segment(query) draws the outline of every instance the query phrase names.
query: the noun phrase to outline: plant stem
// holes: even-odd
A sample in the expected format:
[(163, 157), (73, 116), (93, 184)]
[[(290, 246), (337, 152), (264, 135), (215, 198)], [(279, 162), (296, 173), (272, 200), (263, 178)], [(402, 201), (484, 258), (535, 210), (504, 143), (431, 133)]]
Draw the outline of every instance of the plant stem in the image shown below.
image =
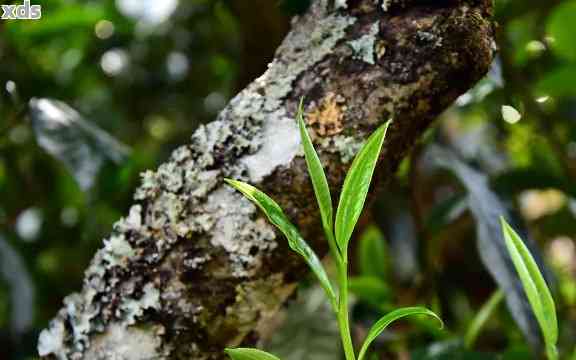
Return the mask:
[[(333, 234), (331, 230), (325, 228), (324, 230), (326, 235), (329, 246), (330, 253), (333, 259), (339, 267), (342, 261), (342, 257), (339, 249)], [(329, 225), (332, 226), (334, 225)]]
[(348, 284), (347, 261), (345, 254), (341, 262), (338, 262), (338, 270), (339, 294), (339, 307), (337, 315), (338, 319), (338, 323), (346, 360), (355, 360), (355, 355), (350, 330), (348, 308)]

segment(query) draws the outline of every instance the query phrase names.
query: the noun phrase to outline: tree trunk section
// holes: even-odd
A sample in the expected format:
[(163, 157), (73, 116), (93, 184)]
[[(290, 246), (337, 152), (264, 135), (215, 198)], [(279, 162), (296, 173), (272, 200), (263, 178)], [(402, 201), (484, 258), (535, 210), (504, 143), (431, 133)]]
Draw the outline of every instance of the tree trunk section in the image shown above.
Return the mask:
[(169, 160), (154, 171), (145, 172), (128, 215), (118, 222), (87, 270), (82, 292), (68, 296), (61, 311), (40, 336), (39, 353), (46, 358), (71, 359), (224, 359), (223, 347), (257, 342), (269, 321), (293, 291), (306, 269), (303, 262), (289, 251), (285, 240), (250, 202), (222, 183), (225, 176), (254, 184), (275, 198), (321, 256), (326, 251), (313, 192), (306, 170), (297, 127), (294, 117), (300, 97), (304, 96), (307, 121), (334, 193), (338, 192), (351, 159), (369, 133), (389, 118), (393, 118), (377, 173), (377, 183), (392, 177), (399, 162), (435, 117), (485, 74), (491, 63), (494, 51), (491, 0), (335, 0), (316, 0), (306, 14), (293, 20), (292, 27), (265, 73), (236, 96), (213, 122), (196, 130), (189, 144), (176, 149)]

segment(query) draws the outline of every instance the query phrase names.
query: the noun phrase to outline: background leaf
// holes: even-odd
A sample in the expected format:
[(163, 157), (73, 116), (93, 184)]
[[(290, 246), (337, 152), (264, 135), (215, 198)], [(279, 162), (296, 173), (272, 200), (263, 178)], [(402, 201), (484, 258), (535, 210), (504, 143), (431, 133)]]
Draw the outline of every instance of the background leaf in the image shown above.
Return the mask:
[(10, 286), (10, 295), (12, 306), (10, 325), (10, 330), (16, 334), (21, 334), (30, 329), (33, 322), (34, 310), (34, 290), (32, 280), (25, 263), (20, 255), (8, 242), (0, 233), (0, 275), (5, 282)]
[(389, 299), (391, 295), (390, 290), (382, 279), (368, 276), (360, 276), (358, 277), (351, 277), (349, 280), (349, 290), (363, 301), (377, 308), (381, 308), (384, 303)]
[(30, 116), (33, 128), (39, 145), (50, 154), (62, 162), (74, 176), (75, 180), (83, 190), (88, 190), (94, 183), (98, 172), (106, 160), (110, 160), (116, 163), (123, 161), (129, 152), (127, 147), (120, 143), (104, 131), (86, 120), (75, 110), (63, 102), (51, 99), (42, 98), (30, 100)]
[(365, 144), (355, 158), (347, 175), (343, 185), (335, 221), (335, 228), (336, 240), (341, 252), (345, 254), (347, 250), (348, 243), (358, 219), (363, 209), (365, 200), (368, 192), (374, 171), (386, 134), (390, 120), (380, 127), (370, 136)]
[(381, 281), (386, 277), (388, 266), (389, 266), (385, 240), (380, 230), (375, 226), (371, 226), (362, 233), (359, 241), (358, 256), (358, 261), (360, 272), (363, 276), (379, 278)]
[(475, 342), (481, 330), (496, 310), (496, 309), (501, 302), (504, 294), (501, 290), (496, 290), (493, 294), (479, 310), (474, 318), (469, 325), (465, 335), (464, 336), (464, 344), (466, 348), (471, 348)]
[(574, 41), (574, 35), (576, 32), (576, 1), (567, 1), (555, 7), (548, 20), (547, 29), (548, 35), (555, 39), (552, 43), (552, 48), (558, 56), (570, 60), (576, 60), (576, 44)]
[[(514, 319), (528, 340), (533, 346), (538, 347), (540, 343), (540, 333), (537, 322), (531, 310), (530, 305), (522, 287), (520, 280), (509, 256), (499, 223), (500, 216), (507, 215), (507, 211), (495, 193), (489, 188), (487, 176), (473, 169), (460, 160), (453, 152), (439, 146), (432, 146), (429, 151), (428, 156), (439, 165), (448, 169), (454, 174), (466, 189), (468, 194), (468, 206), (476, 221), (477, 241), (477, 247), (482, 261), (486, 269), (504, 292), (508, 307)], [(533, 250), (537, 254), (537, 249)]]

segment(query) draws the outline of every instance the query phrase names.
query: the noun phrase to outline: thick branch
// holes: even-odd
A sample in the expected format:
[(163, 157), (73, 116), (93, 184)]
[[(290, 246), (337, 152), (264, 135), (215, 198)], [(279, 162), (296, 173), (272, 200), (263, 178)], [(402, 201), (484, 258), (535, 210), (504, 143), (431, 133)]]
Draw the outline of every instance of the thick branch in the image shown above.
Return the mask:
[[(129, 215), (117, 223), (87, 271), (82, 292), (65, 298), (65, 306), (40, 337), (40, 355), (65, 359), (223, 359), (222, 348), (256, 341), (270, 319), (294, 289), (305, 267), (298, 257), (290, 254), (285, 242), (249, 202), (223, 184), (223, 177), (237, 178), (257, 185), (277, 199), (309, 240), (319, 238), (318, 216), (302, 156), (294, 114), (300, 96), (306, 96), (306, 116), (335, 192), (340, 187), (350, 159), (370, 131), (392, 115), (395, 119), (386, 142), (378, 177), (381, 181), (391, 177), (398, 163), (430, 123), (447, 106), (486, 73), (493, 56), (490, 0), (400, 1), (336, 1), (338, 9), (331, 8), (327, 1), (317, 0), (306, 15), (294, 21), (293, 28), (277, 52), (267, 72), (235, 97), (215, 121), (195, 131), (191, 143), (174, 151), (172, 158), (155, 172), (146, 172)], [(321, 253), (325, 244), (314, 244)]]

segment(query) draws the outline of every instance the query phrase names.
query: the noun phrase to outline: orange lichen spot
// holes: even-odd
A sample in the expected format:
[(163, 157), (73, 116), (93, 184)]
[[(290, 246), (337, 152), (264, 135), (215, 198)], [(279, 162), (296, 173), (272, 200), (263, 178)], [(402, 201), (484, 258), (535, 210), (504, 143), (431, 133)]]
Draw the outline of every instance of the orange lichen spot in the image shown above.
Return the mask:
[(341, 96), (337, 95), (330, 91), (323, 99), (319, 105), (313, 110), (307, 114), (307, 121), (317, 135), (322, 137), (327, 136), (333, 136), (343, 131), (343, 121), (345, 106), (342, 105), (345, 99)]

